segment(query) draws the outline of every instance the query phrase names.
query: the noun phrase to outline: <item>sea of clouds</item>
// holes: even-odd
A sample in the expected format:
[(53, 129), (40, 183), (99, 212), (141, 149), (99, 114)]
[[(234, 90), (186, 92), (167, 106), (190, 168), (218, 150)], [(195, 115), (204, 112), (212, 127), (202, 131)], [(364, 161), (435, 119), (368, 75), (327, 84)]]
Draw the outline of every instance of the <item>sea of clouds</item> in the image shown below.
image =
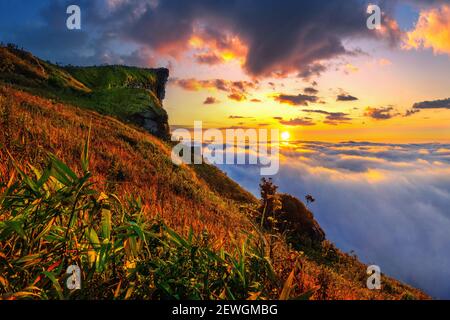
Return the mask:
[[(439, 298), (450, 298), (450, 145), (438, 144), (384, 144), (348, 142), (344, 143), (296, 142), (282, 147), (280, 155), (281, 159), (280, 172), (273, 178), (280, 187), (280, 192), (290, 193), (302, 199), (307, 194), (312, 194), (317, 200), (311, 207), (317, 219), (326, 232), (328, 238), (346, 252), (354, 251), (362, 261), (380, 266), (383, 272), (414, 286), (421, 288), (434, 297)], [(259, 196), (258, 185), (260, 177), (258, 167), (242, 165), (225, 165), (220, 168), (247, 189)]]

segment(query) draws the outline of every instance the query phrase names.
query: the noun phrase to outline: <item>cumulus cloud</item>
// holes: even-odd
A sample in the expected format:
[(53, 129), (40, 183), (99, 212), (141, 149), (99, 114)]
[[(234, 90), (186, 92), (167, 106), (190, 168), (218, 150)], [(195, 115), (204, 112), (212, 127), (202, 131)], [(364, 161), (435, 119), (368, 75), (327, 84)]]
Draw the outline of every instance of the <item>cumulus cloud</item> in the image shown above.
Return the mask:
[(414, 29), (407, 33), (407, 39), (404, 45), (405, 48), (410, 49), (419, 49), (421, 48), (432, 49), (435, 54), (446, 54), (450, 55), (450, 4), (448, 3), (438, 8), (430, 8), (422, 10), (419, 18)]
[(208, 105), (215, 104), (220, 102), (217, 98), (213, 97), (209, 96), (211, 97), (207, 97), (203, 103), (203, 104)]
[[(383, 272), (424, 290), (435, 297), (450, 299), (450, 256), (447, 251), (450, 246), (450, 213), (448, 209), (450, 198), (450, 145), (432, 144), (386, 144), (350, 142), (334, 144), (330, 143), (311, 142), (294, 144), (281, 149), (281, 163), (280, 172), (274, 178), (281, 191), (293, 194), (301, 199), (307, 194), (311, 194), (318, 200), (310, 207), (329, 238), (345, 251), (354, 250), (361, 259), (367, 263), (379, 265)], [(229, 176), (258, 196), (259, 169), (246, 166), (222, 166)]]
[(307, 87), (304, 89), (304, 93), (308, 95), (317, 95), (319, 92), (316, 88), (312, 87)]
[(239, 102), (247, 100), (247, 96), (244, 94), (240, 92), (234, 92), (229, 95), (228, 96), (229, 99), (232, 100)]
[(416, 103), (413, 106), (414, 109), (450, 109), (450, 98), (445, 99), (431, 101), (427, 101)]
[(366, 116), (376, 120), (387, 120), (392, 118), (398, 115), (397, 111), (396, 113), (393, 107), (381, 107), (377, 108), (373, 107), (367, 107), (364, 114)]
[(310, 104), (308, 103), (313, 103), (317, 102), (319, 98), (318, 97), (314, 95), (300, 94), (296, 95), (284, 94), (279, 94), (275, 96), (274, 95), (274, 100), (279, 102), (283, 104), (288, 104), (294, 106), (307, 106)]

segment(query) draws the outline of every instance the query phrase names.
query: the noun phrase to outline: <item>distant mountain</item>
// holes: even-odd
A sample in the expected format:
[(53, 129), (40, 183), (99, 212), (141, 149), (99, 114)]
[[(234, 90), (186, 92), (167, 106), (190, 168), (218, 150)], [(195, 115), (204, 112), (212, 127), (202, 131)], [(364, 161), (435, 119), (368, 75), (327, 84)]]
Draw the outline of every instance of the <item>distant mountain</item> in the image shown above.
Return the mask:
[[(168, 69), (146, 69), (118, 66), (80, 67), (53, 65), (11, 45), (0, 49), (0, 298), (67, 299), (402, 299), (428, 299), (428, 295), (383, 275), (381, 290), (368, 290), (366, 268), (355, 256), (343, 253), (328, 241), (313, 215), (301, 201), (288, 195), (279, 195), (280, 203), (269, 216), (261, 208), (261, 202), (212, 165), (178, 166), (172, 163), (167, 114), (162, 103), (169, 74)], [(77, 264), (82, 270), (83, 290), (71, 291), (64, 287), (67, 266)]]

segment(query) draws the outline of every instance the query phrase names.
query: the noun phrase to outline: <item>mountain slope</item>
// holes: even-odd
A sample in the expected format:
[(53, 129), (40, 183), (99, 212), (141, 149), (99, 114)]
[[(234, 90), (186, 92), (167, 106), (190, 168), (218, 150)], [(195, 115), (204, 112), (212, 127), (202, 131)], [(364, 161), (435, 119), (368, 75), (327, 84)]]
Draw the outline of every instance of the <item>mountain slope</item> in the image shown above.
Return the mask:
[[(255, 288), (247, 287), (244, 298), (256, 297), (279, 298), (287, 281), (292, 290), (292, 296), (309, 293), (312, 299), (379, 299), (428, 298), (422, 292), (383, 276), (383, 288), (379, 292), (366, 289), (366, 267), (354, 257), (343, 253), (326, 241), (319, 246), (309, 246), (298, 243), (292, 248), (284, 234), (258, 227), (260, 219), (257, 209), (258, 201), (216, 168), (207, 165), (195, 166), (175, 166), (170, 159), (170, 144), (150, 134), (145, 130), (114, 114), (106, 114), (93, 111), (94, 105), (87, 107), (76, 99), (83, 90), (86, 94), (98, 90), (111, 90), (117, 87), (130, 86), (129, 82), (123, 83), (130, 69), (122, 67), (78, 68), (71, 67), (62, 69), (52, 65), (53, 72), (61, 72), (67, 80), (67, 86), (77, 94), (60, 97), (61, 91), (48, 83), (49, 67), (44, 67), (45, 73), (40, 69), (41, 61), (27, 55), (25, 59), (12, 55), (13, 66), (0, 73), (0, 137), (0, 194), (5, 192), (18, 175), (8, 151), (25, 173), (34, 171), (26, 164), (31, 164), (36, 168), (47, 168), (49, 161), (48, 151), (54, 154), (82, 177), (84, 171), (79, 161), (90, 128), (90, 156), (89, 167), (93, 188), (101, 192), (115, 194), (124, 204), (130, 199), (141, 198), (142, 211), (146, 219), (162, 219), (167, 225), (188, 238), (191, 231), (198, 236), (207, 232), (212, 251), (231, 250), (230, 256), (242, 255), (242, 242), (248, 239), (260, 239), (264, 242), (263, 261), (269, 261), (275, 273), (274, 280), (262, 280), (263, 291), (254, 293)], [(254, 256), (249, 254), (245, 269), (251, 273), (262, 261), (254, 261)], [(2, 208), (0, 222), (9, 220), (16, 212)], [(192, 267), (193, 273), (188, 275), (196, 281), (204, 282), (199, 268)], [(145, 84), (150, 80), (145, 77), (148, 71), (133, 69), (134, 81), (143, 75)], [(32, 73), (33, 84), (23, 82), (22, 75), (24, 69)], [(121, 281), (107, 278), (105, 286), (116, 288)], [(148, 89), (162, 106), (157, 86)], [(12, 248), (5, 242), (0, 252), (8, 253)], [(208, 297), (219, 298), (223, 289)], [(113, 80), (104, 79), (100, 74), (108, 73)], [(87, 298), (99, 298), (98, 292), (90, 294)], [(0, 256), (0, 268), (7, 266)], [(0, 293), (9, 292), (0, 284)], [(15, 52), (7, 49), (3, 57)], [(136, 293), (127, 298), (144, 297)], [(90, 95), (81, 100), (95, 99)], [(115, 292), (104, 288), (97, 291)], [(189, 282), (179, 286), (193, 286)], [(232, 297), (225, 292), (223, 297)], [(105, 293), (104, 298), (111, 298)], [(181, 294), (176, 297), (187, 297)]]
[(134, 123), (144, 128), (148, 131), (164, 139), (169, 138), (168, 115), (161, 105), (165, 95), (165, 85), (169, 76), (168, 70), (163, 68), (157, 69), (144, 69), (131, 67), (117, 66), (82, 67), (60, 67), (35, 57), (31, 54), (12, 45), (0, 48), (0, 81), (11, 84), (17, 87), (48, 98), (93, 110), (103, 114), (113, 116), (124, 121)]

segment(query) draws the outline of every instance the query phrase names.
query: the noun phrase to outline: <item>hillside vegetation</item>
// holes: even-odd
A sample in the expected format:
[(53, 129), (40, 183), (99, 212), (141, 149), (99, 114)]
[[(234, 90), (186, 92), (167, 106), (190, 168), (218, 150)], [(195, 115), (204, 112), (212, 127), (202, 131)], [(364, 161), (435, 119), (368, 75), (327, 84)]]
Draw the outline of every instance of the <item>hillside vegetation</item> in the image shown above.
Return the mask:
[[(6, 299), (67, 299), (72, 298), (95, 299), (358, 299), (427, 299), (425, 294), (388, 277), (383, 277), (383, 289), (372, 291), (366, 288), (366, 266), (355, 257), (341, 252), (328, 241), (318, 242), (306, 233), (299, 237), (293, 237), (292, 230), (279, 222), (261, 217), (261, 203), (216, 168), (205, 164), (198, 166), (173, 165), (170, 156), (171, 144), (113, 114), (95, 111), (95, 104), (88, 108), (77, 100), (59, 96), (61, 92), (48, 82), (49, 72), (61, 72), (76, 96), (98, 90), (121, 89), (123, 79), (116, 83), (96, 75), (99, 69), (73, 70), (45, 64), (31, 55), (2, 47), (2, 55), (10, 57), (8, 70), (0, 72), (0, 216), (0, 297)], [(67, 266), (75, 263), (82, 268), (82, 290), (70, 291), (65, 286)], [(281, 209), (287, 217), (296, 215), (302, 204), (291, 198), (282, 195)], [(111, 78), (118, 79), (124, 75), (122, 67), (112, 67)], [(145, 80), (146, 71), (142, 74), (136, 70), (136, 79)], [(161, 96), (157, 88), (148, 89), (156, 97)], [(302, 225), (293, 225), (302, 234)], [(23, 76), (22, 72), (31, 72), (33, 76)], [(310, 212), (300, 215), (311, 219)], [(26, 77), (34, 83), (24, 83)]]
[(155, 122), (146, 129), (162, 138), (168, 138), (169, 133), (167, 112), (163, 109), (161, 101), (165, 96), (164, 87), (169, 75), (167, 69), (142, 69), (133, 67), (115, 66), (75, 67), (71, 66), (65, 67), (60, 67), (35, 57), (31, 54), (12, 45), (0, 46), (0, 81), (11, 84), (28, 92), (57, 101), (71, 104), (99, 112), (103, 114), (115, 117), (123, 121), (144, 125), (145, 120)]

